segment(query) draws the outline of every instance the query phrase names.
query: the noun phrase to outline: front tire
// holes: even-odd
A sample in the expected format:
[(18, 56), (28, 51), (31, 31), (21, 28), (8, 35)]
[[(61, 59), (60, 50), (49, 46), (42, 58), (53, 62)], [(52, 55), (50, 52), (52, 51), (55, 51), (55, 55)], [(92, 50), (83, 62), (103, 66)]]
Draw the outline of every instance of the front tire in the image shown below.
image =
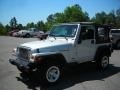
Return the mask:
[(43, 85), (44, 84), (53, 84), (57, 83), (60, 79), (62, 74), (62, 70), (60, 65), (56, 64), (49, 64), (51, 65), (46, 65), (46, 67), (44, 66), (43, 70), (42, 68), (40, 72), (41, 76), (40, 79)]
[(22, 73), (26, 73), (24, 69), (17, 67), (20, 72)]
[(30, 38), (30, 34), (28, 32), (25, 36), (26, 38)]
[(58, 66), (50, 66), (47, 70), (45, 74), (46, 74), (45, 77), (46, 75), (46, 79), (48, 83), (53, 83), (58, 81), (60, 77), (60, 70)]

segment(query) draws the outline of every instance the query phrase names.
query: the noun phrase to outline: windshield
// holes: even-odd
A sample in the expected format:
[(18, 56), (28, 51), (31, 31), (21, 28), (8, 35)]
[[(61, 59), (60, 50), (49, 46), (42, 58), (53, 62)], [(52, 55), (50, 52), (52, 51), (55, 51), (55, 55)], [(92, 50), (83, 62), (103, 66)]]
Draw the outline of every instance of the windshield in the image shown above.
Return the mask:
[(78, 26), (79, 25), (56, 25), (58, 26), (53, 26), (52, 30), (51, 31), (49, 36), (60, 37), (74, 37), (76, 33)]

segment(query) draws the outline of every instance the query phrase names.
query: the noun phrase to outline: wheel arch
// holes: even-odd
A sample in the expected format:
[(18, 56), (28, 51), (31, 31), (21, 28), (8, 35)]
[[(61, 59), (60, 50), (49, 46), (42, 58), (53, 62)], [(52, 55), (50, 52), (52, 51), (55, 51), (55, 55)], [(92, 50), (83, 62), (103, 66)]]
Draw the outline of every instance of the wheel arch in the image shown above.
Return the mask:
[(45, 62), (47, 64), (51, 62), (54, 62), (60, 65), (65, 65), (67, 63), (65, 57), (60, 53), (55, 53), (57, 54), (53, 54), (42, 56), (43, 60), (42, 61), (43, 65)]
[(104, 53), (109, 56), (111, 56), (111, 51), (110, 46), (103, 45), (103, 46), (98, 47), (95, 54), (94, 59), (95, 61), (99, 56), (99, 55)]
[(116, 42), (116, 46), (120, 41), (120, 40), (119, 38)]

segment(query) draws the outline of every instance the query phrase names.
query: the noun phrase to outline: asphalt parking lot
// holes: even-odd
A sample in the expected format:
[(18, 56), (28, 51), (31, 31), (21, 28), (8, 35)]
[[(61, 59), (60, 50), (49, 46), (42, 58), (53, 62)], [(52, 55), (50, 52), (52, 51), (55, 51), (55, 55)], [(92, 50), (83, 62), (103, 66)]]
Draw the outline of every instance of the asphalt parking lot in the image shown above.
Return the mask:
[(18, 45), (25, 42), (34, 41), (39, 39), (35, 38), (20, 38), (5, 36), (0, 36), (0, 90), (120, 90), (120, 50), (114, 50), (110, 59), (110, 65), (109, 67), (106, 71), (102, 72), (97, 72), (93, 64), (81, 65), (73, 67), (72, 67), (67, 71), (66, 72), (63, 78), (60, 82), (53, 86), (47, 86), (42, 87), (37, 81), (37, 79), (34, 79), (34, 76), (32, 80), (30, 80), (25, 76), (20, 73), (15, 66), (11, 65), (8, 61), (12, 56), (12, 50)]

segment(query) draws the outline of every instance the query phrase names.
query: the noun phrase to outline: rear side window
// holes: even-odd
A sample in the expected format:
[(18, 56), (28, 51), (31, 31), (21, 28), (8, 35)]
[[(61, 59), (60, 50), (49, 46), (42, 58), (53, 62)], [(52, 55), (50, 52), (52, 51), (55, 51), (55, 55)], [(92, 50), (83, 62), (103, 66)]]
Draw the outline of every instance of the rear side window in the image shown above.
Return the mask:
[(107, 28), (102, 27), (98, 27), (97, 30), (98, 33), (97, 36), (96, 40), (97, 38), (97, 43), (108, 43), (110, 41), (109, 34), (109, 29)]
[(111, 30), (111, 33), (120, 33), (120, 30)]

